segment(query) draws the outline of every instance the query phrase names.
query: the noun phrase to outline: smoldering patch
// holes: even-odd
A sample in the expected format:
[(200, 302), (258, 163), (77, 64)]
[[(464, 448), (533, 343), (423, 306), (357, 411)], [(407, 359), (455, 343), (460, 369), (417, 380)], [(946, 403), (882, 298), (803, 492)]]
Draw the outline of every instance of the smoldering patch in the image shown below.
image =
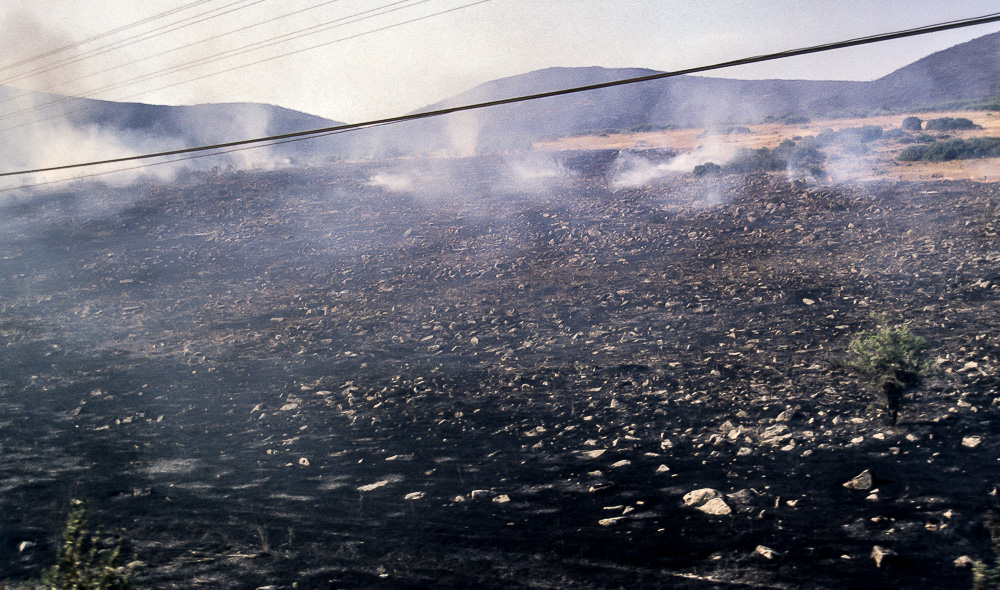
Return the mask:
[(561, 160), (554, 155), (542, 152), (523, 152), (513, 156), (508, 156), (501, 171), (502, 177), (498, 184), (501, 188), (506, 187), (525, 192), (531, 192), (546, 191), (574, 178), (576, 174), (567, 168)]
[(408, 174), (392, 172), (379, 172), (370, 178), (368, 184), (371, 186), (379, 187), (393, 193), (412, 192), (415, 186), (415, 178)]
[(646, 185), (666, 175), (669, 171), (666, 162), (654, 162), (644, 157), (622, 151), (611, 166), (609, 182), (613, 189), (632, 188)]

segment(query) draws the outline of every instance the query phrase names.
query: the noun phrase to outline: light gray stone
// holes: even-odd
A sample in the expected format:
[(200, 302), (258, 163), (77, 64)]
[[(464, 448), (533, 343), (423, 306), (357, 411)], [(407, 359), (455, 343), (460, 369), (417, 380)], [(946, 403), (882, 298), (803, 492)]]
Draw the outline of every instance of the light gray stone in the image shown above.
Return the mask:
[(699, 510), (707, 514), (717, 516), (728, 515), (732, 513), (732, 509), (727, 505), (723, 499), (717, 497), (696, 508)]
[(874, 483), (874, 479), (870, 471), (867, 469), (849, 481), (843, 484), (845, 488), (864, 491), (872, 488)]
[(876, 567), (880, 568), (885, 564), (887, 564), (890, 560), (896, 556), (895, 552), (887, 548), (875, 544), (871, 553), (871, 557), (875, 561)]
[(722, 494), (717, 490), (710, 488), (702, 488), (687, 493), (683, 498), (684, 505), (690, 507), (700, 507), (712, 499), (721, 498)]

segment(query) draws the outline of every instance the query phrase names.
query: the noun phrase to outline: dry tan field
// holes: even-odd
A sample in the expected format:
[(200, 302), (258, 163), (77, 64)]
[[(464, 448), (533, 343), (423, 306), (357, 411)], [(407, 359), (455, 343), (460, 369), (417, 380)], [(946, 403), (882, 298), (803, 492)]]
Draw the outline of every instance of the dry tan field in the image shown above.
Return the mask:
[[(703, 127), (660, 131), (569, 137), (535, 144), (538, 149), (556, 151), (586, 149), (640, 149), (663, 148), (675, 150), (683, 154), (709, 153), (703, 159), (721, 164), (729, 154), (740, 148), (773, 148), (786, 139), (816, 135), (828, 128), (836, 131), (866, 125), (877, 125), (887, 131), (900, 126), (907, 113), (856, 118), (813, 119), (809, 124), (788, 125), (775, 122), (749, 126), (752, 134), (720, 135), (699, 137), (704, 131)], [(995, 158), (944, 162), (900, 162), (895, 157), (908, 145), (892, 140), (872, 142), (873, 151), (863, 156), (845, 154), (835, 147), (825, 148), (834, 180), (904, 180), (959, 179), (989, 181), (1000, 181), (1000, 159)], [(962, 117), (970, 119), (984, 128), (978, 130), (948, 131), (947, 136), (965, 139), (980, 136), (1000, 136), (1000, 113), (985, 111), (941, 111), (912, 113), (925, 121), (941, 117)]]

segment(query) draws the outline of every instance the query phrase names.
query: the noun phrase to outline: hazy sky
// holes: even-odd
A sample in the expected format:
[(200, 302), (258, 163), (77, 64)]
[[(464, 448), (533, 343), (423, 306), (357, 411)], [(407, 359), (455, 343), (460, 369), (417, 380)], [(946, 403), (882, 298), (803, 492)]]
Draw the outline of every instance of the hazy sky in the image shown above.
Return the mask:
[[(194, 0), (36, 0), (30, 3), (0, 0), (2, 71), (0, 83), (108, 99), (170, 104), (248, 101), (276, 104), (339, 120), (352, 121), (401, 114), (490, 80), (552, 66), (639, 67), (670, 70), (1000, 11), (996, 0), (852, 0), (491, 0), (461, 9), (476, 0), (205, 0), (195, 5)], [(880, 77), (925, 55), (1000, 29), (996, 24), (717, 72), (725, 77), (868, 80)], [(45, 61), (12, 68), (8, 65), (186, 5), (175, 15), (81, 45), (68, 66), (35, 73)], [(271, 61), (215, 75), (210, 74), (263, 59)], [(195, 67), (188, 66), (226, 52), (230, 57)], [(255, 43), (271, 45), (235, 55), (239, 48)], [(315, 34), (293, 38), (311, 26)], [(65, 51), (46, 60), (73, 56)], [(113, 41), (127, 46), (108, 48)], [(189, 68), (170, 73), (166, 68)]]

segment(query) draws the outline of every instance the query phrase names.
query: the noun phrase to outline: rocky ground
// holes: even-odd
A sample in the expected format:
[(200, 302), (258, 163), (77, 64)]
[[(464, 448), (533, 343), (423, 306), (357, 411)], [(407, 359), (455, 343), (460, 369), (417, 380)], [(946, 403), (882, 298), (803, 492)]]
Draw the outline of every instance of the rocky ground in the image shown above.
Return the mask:
[[(814, 186), (762, 174), (697, 180), (676, 175), (639, 188), (613, 189), (607, 179), (613, 152), (569, 153), (553, 173), (514, 178), (510, 161), (488, 158), (436, 162), (346, 164), (327, 170), (199, 175), (169, 185), (150, 181), (123, 188), (91, 186), (13, 201), (3, 211), (0, 256), (0, 580), (34, 577), (52, 560), (70, 498), (88, 498), (95, 524), (125, 530), (149, 588), (408, 588), (671, 587), (710, 588), (969, 587), (971, 573), (954, 560), (991, 556), (984, 520), (1000, 486), (996, 316), (1000, 276), (996, 185), (945, 181)], [(937, 367), (890, 428), (880, 420), (856, 378), (843, 367), (847, 343), (881, 314), (928, 338)]]

